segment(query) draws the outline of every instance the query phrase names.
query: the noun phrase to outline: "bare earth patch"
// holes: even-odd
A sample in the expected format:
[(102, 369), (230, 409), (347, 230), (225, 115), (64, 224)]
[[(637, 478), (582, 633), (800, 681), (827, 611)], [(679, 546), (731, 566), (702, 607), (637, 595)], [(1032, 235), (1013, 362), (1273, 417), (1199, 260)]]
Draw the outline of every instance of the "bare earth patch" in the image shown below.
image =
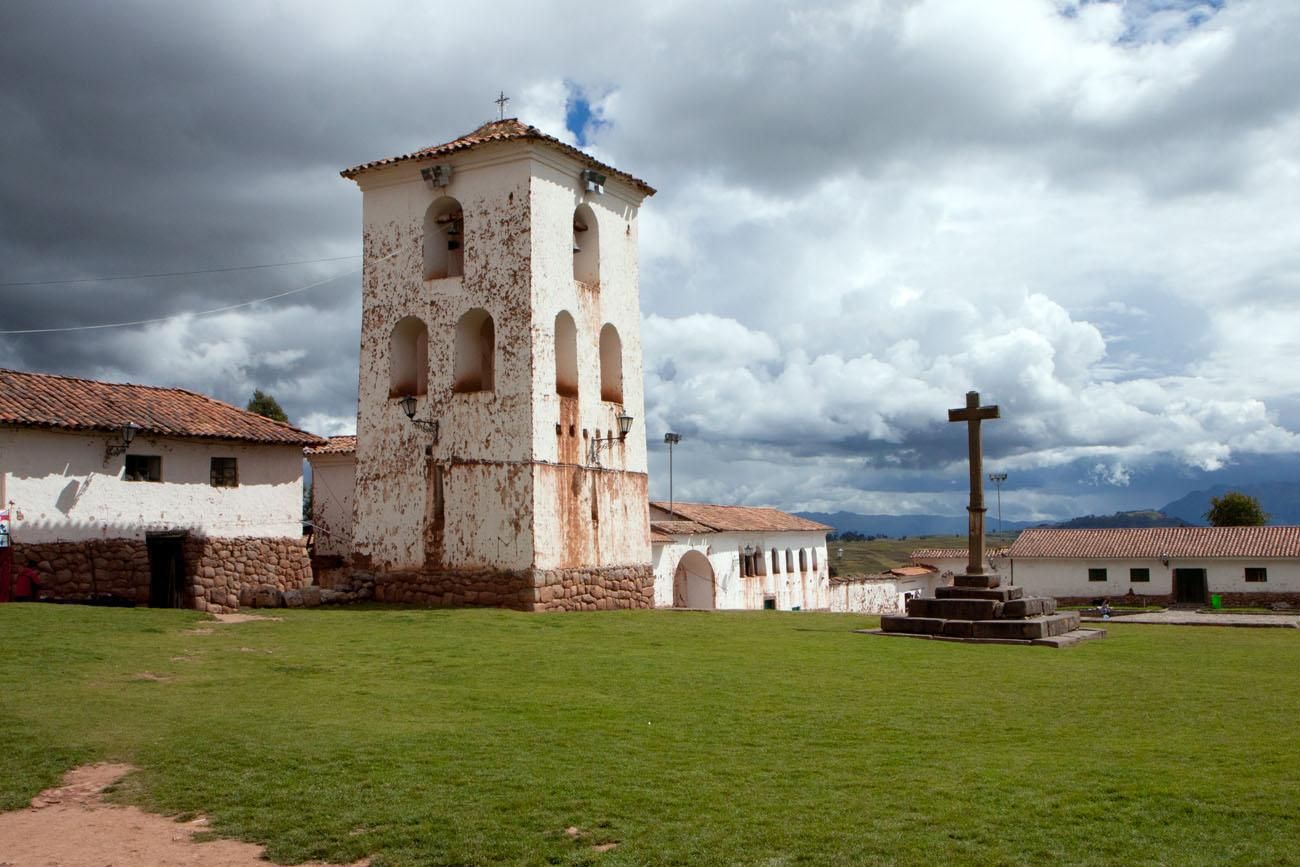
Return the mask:
[(224, 614), (215, 614), (211, 615), (217, 621), (223, 623), (238, 623), (252, 621), (280, 621), (284, 618), (240, 613), (226, 613)]
[[(62, 785), (37, 794), (28, 809), (0, 814), (0, 864), (4, 867), (126, 867), (130, 865), (194, 865), (198, 867), (266, 867), (262, 846), (229, 840), (194, 842), (193, 834), (207, 830), (207, 820), (201, 817), (183, 823), (127, 806), (104, 803), (102, 791), (134, 769), (124, 764), (97, 764), (74, 769), (66, 774)], [(361, 861), (352, 867), (365, 867), (369, 861)], [(316, 867), (325, 867), (321, 862), (309, 862)]]

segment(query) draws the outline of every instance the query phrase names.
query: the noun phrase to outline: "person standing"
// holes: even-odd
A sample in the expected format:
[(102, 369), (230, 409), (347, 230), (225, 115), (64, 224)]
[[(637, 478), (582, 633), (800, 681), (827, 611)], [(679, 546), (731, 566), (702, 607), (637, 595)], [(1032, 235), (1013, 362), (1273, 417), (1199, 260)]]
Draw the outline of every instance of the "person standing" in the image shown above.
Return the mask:
[(14, 575), (12, 597), (13, 601), (37, 601), (39, 592), (39, 573), (36, 568), (37, 564), (34, 560), (28, 560), (25, 566)]

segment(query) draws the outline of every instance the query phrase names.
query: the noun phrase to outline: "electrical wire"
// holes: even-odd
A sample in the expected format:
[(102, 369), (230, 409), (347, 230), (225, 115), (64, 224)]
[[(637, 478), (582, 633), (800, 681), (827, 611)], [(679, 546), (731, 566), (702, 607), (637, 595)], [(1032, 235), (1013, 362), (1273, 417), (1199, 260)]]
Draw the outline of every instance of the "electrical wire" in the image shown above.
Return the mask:
[[(161, 317), (123, 322), (61, 327), (5, 330), (0, 330), (0, 335), (16, 335), (76, 332), (127, 327), (160, 323), (183, 318), (198, 318), (248, 307), (307, 291), (356, 273), (359, 269), (349, 269), (343, 273), (300, 287), (261, 298), (197, 312), (184, 312)], [(373, 261), (376, 263), (381, 262), (393, 257), (400, 251), (396, 251)]]
[(282, 267), (297, 265), (325, 263), (359, 258), (359, 254), (347, 256), (252, 265), (174, 272), (165, 272), (146, 274), (57, 280), (9, 282), (0, 283), (0, 288), (44, 286), (104, 282), (139, 279), (148, 279), (221, 273)]

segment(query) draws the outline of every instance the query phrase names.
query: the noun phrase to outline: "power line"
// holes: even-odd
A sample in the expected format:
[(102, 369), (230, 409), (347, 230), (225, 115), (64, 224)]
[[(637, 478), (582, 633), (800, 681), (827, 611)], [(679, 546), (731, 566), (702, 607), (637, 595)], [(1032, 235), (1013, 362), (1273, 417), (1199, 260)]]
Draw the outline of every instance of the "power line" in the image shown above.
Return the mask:
[(358, 255), (272, 263), (175, 272), (164, 272), (147, 274), (101, 277), (60, 280), (11, 282), (0, 283), (0, 288), (63, 285), (141, 279), (149, 279), (182, 276), (187, 276), (264, 269), (296, 265), (326, 263), (358, 258)]
[[(326, 279), (293, 289), (261, 298), (198, 312), (184, 312), (161, 317), (124, 322), (62, 327), (7, 330), (0, 330), (0, 335), (16, 335), (73, 332), (118, 328), (160, 323), (182, 318), (198, 318), (247, 307), (307, 291), (329, 283), (356, 272), (358, 268), (349, 270)], [(399, 251), (394, 252), (375, 260), (376, 264), (397, 255)]]

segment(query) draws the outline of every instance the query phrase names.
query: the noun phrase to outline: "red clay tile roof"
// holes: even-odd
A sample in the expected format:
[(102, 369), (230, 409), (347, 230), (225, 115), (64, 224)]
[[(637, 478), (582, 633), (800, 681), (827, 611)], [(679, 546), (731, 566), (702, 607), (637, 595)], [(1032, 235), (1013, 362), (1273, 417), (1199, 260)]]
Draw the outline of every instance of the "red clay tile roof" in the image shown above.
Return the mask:
[[(832, 527), (769, 508), (749, 507), (673, 502), (671, 512), (678, 518), (704, 525), (712, 531), (744, 531), (767, 532), (798, 531), (831, 531)], [(651, 502), (652, 506), (666, 512), (670, 511), (667, 502)]]
[(924, 565), (916, 565), (912, 566), (905, 566), (895, 567), (887, 570), (887, 574), (902, 577), (913, 577), (932, 574), (937, 572), (937, 568), (932, 566)]
[(627, 173), (599, 161), (576, 148), (542, 132), (536, 127), (524, 124), (514, 118), (488, 122), (470, 133), (450, 142), (425, 148), (409, 153), (363, 163), (344, 170), (340, 174), (345, 178), (352, 179), (367, 170), (411, 160), (428, 160), (446, 156), (492, 142), (517, 141), (534, 141), (546, 144), (570, 156), (577, 158), (607, 174), (620, 178), (638, 188), (647, 195), (653, 195), (656, 191), (645, 182)]
[(118, 431), (129, 422), (139, 425), (141, 434), (293, 445), (319, 445), (323, 439), (290, 426), (188, 390), (106, 382), (53, 375), (0, 369), (0, 424), (52, 429)]
[(652, 529), (650, 536), (650, 540), (652, 544), (659, 543), (664, 543), (662, 544), (670, 543), (674, 541), (673, 537), (661, 534), (656, 532)]
[(703, 534), (715, 532), (713, 528), (688, 520), (651, 520), (651, 531), (671, 535), (686, 535)]
[(1011, 558), (1104, 558), (1108, 559), (1205, 558), (1242, 558), (1300, 557), (1300, 526), (1263, 526), (1259, 527), (1181, 527), (1106, 529), (1026, 529), (1009, 549)]
[[(911, 552), (910, 557), (913, 561), (920, 560), (953, 559), (967, 560), (968, 556), (968, 548), (933, 548), (929, 549), (918, 549)], [(1004, 547), (986, 549), (986, 556), (993, 557), (1004, 557), (1008, 555), (1009, 548)]]
[(327, 442), (323, 445), (305, 448), (304, 452), (308, 455), (341, 454), (355, 453), (357, 440), (356, 435), (337, 435), (329, 437)]

